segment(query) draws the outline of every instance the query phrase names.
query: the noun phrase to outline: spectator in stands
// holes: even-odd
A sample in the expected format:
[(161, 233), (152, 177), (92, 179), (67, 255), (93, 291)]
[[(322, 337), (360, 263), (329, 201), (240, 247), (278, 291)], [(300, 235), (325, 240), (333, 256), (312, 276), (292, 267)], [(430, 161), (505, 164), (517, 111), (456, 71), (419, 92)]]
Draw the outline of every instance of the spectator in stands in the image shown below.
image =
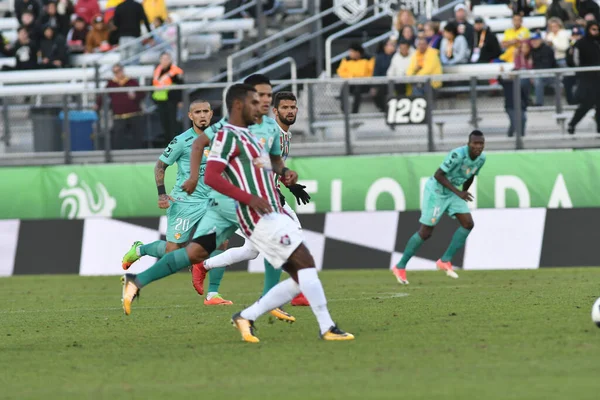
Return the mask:
[[(387, 71), (386, 75), (390, 78), (402, 77), (406, 75), (410, 62), (415, 50), (406, 40), (400, 39), (398, 46), (398, 50), (392, 58), (391, 63)], [(402, 97), (406, 95), (407, 89), (407, 84), (395, 84), (396, 92)]]
[[(581, 72), (577, 73), (577, 77), (578, 81), (576, 97), (580, 104), (568, 126), (568, 130), (569, 134), (574, 134), (576, 126), (592, 108), (596, 108), (595, 117), (597, 128), (597, 132), (600, 133), (600, 72), (596, 71), (590, 72)], [(600, 66), (600, 25), (595, 20), (588, 23), (584, 37), (577, 42), (574, 49), (573, 60), (576, 67), (596, 67)]]
[[(534, 33), (531, 37), (530, 44), (531, 42), (531, 50), (533, 66), (533, 69), (549, 69), (557, 67), (554, 52), (551, 47), (544, 43), (543, 39), (539, 33)], [(542, 77), (537, 77), (534, 79), (535, 99), (535, 106), (542, 106), (544, 102), (544, 91), (546, 86), (554, 87), (554, 78)]]
[[(575, 44), (583, 37), (584, 33), (584, 29), (577, 26), (572, 28), (572, 31), (570, 41), (570, 46), (566, 53), (566, 58), (567, 66), (572, 67), (576, 67), (573, 57), (574, 56)], [(575, 97), (574, 88), (577, 82), (576, 76), (572, 75), (568, 75), (563, 78), (563, 83), (565, 91), (565, 96), (568, 104), (571, 105), (578, 104)]]
[(566, 53), (570, 46), (569, 33), (564, 30), (563, 21), (557, 17), (553, 17), (548, 20), (548, 27), (545, 39), (547, 45), (551, 47), (554, 51), (554, 56), (558, 67), (563, 68), (567, 68)]
[(28, 11), (33, 15), (33, 20), (35, 21), (40, 17), (42, 9), (40, 2), (37, 0), (15, 0), (14, 6), (16, 17), (20, 24), (25, 25), (22, 18), (24, 13)]
[(148, 32), (152, 30), (143, 7), (134, 0), (126, 0), (116, 7), (113, 21), (119, 33), (119, 45), (122, 49), (121, 54), (121, 60), (126, 62), (135, 56), (139, 51), (141, 47), (141, 43), (137, 40), (141, 35), (140, 26), (143, 22)]
[(404, 9), (399, 11), (393, 23), (393, 29), (396, 33), (396, 36), (399, 37), (402, 31), (405, 26), (410, 26), (413, 30), (416, 30), (416, 20), (412, 11), (407, 9)]
[(454, 7), (455, 21), (456, 21), (458, 34), (462, 35), (466, 40), (469, 49), (472, 49), (474, 45), (474, 27), (467, 20), (467, 7), (463, 4), (459, 4)]
[(51, 0), (46, 6), (45, 11), (42, 15), (40, 19), (40, 25), (44, 26), (49, 25), (53, 27), (56, 32), (64, 36), (68, 33), (70, 25), (70, 14), (64, 13), (66, 14), (59, 15), (57, 9), (57, 3), (55, 0)]
[(451, 65), (464, 64), (469, 62), (470, 50), (466, 38), (458, 33), (458, 27), (457, 23), (453, 21), (449, 21), (444, 28), (444, 37), (441, 42), (440, 51), (440, 56), (442, 65)]
[(67, 32), (65, 32), (65, 36), (68, 31), (71, 25), (71, 23), (74, 17), (73, 16), (75, 13), (75, 9), (73, 4), (71, 0), (58, 0), (57, 5), (57, 13), (61, 19), (64, 19), (66, 27)]
[(161, 18), (162, 22), (168, 18), (167, 6), (166, 8), (165, 0), (143, 0), (142, 3), (144, 11), (148, 20), (153, 22), (157, 18)]
[(181, 130), (177, 121), (178, 108), (182, 108), (182, 96), (181, 91), (175, 91), (167, 89), (172, 85), (183, 84), (183, 70), (173, 64), (172, 57), (167, 52), (160, 55), (160, 63), (156, 68), (153, 75), (153, 86), (158, 89), (153, 92), (152, 97), (157, 105), (164, 136), (167, 143)]
[[(387, 76), (387, 72), (391, 64), (391, 60), (396, 52), (396, 46), (397, 42), (394, 38), (390, 38), (379, 48), (375, 58), (373, 76), (378, 77)], [(385, 112), (387, 104), (387, 86), (386, 84), (371, 88), (371, 94), (374, 99), (374, 103), (380, 111)]]
[(563, 0), (552, 0), (551, 4), (549, 5), (545, 14), (548, 20), (555, 18), (560, 19), (562, 23), (575, 23), (576, 19), (576, 15), (573, 8), (570, 4)]
[[(517, 115), (514, 102), (514, 78), (509, 76), (507, 77), (499, 76), (498, 81), (503, 88), (504, 94), (504, 98), (505, 110), (509, 118), (510, 123), (507, 135), (512, 138), (517, 131)], [(520, 95), (521, 123), (521, 129), (523, 137), (525, 135), (527, 116), (526, 112), (527, 108), (530, 89), (530, 81), (527, 79), (520, 79)], [(504, 72), (502, 66), (500, 72)]]
[(535, 5), (535, 9), (533, 12), (534, 15), (545, 15), (547, 11), (548, 5), (548, 4), (547, 0), (536, 0), (534, 1)]
[(528, 70), (533, 69), (533, 58), (531, 52), (531, 46), (529, 40), (524, 40), (520, 42), (519, 48), (515, 51), (514, 58), (514, 70)]
[(67, 51), (65, 38), (59, 34), (57, 36), (55, 29), (49, 25), (45, 25), (43, 32), (43, 37), (40, 43), (41, 66), (44, 68), (64, 68), (67, 62)]
[[(419, 76), (438, 75), (442, 74), (442, 64), (441, 64), (438, 50), (434, 49), (428, 45), (426, 37), (419, 37), (417, 40), (417, 49), (412, 56), (406, 74), (408, 76)], [(425, 93), (424, 84), (412, 85), (412, 94), (415, 96), (423, 96)], [(431, 86), (435, 89), (441, 88), (442, 84), (440, 81), (433, 81)]]
[(85, 49), (86, 40), (89, 29), (85, 21), (82, 17), (77, 16), (73, 23), (73, 27), (69, 31), (66, 38), (68, 48), (70, 53), (77, 54), (84, 53)]
[(409, 26), (404, 26), (402, 29), (401, 33), (400, 38), (410, 43), (410, 45), (414, 47), (416, 37), (415, 32), (413, 28)]
[(531, 6), (530, 0), (511, 0), (511, 7), (513, 11), (514, 14), (522, 16), (529, 16), (533, 9)]
[[(576, 0), (576, 7), (579, 15), (588, 21), (594, 20), (599, 21), (600, 19), (600, 8), (598, 4), (593, 0)], [(588, 14), (592, 14), (593, 18), (586, 17)]]
[(429, 46), (435, 49), (439, 50), (441, 42), (443, 36), (439, 31), (440, 24), (438, 20), (437, 22), (433, 20), (427, 22), (424, 26), (424, 34), (428, 42)]
[(35, 20), (34, 14), (31, 11), (27, 10), (22, 13), (22, 26), (27, 30), (29, 39), (38, 45), (42, 35), (40, 26)]
[(92, 25), (94, 19), (97, 15), (102, 14), (97, 0), (77, 0), (75, 7), (75, 14), (83, 18), (88, 25)]
[(512, 16), (513, 27), (505, 30), (504, 35), (504, 39), (502, 43), (502, 46), (505, 50), (503, 54), (500, 57), (501, 60), (508, 63), (513, 62), (514, 58), (514, 54), (519, 45), (521, 41), (530, 38), (530, 31), (526, 27), (522, 26), (522, 15), (516, 14)]
[(110, 33), (109, 29), (104, 22), (102, 15), (97, 15), (93, 22), (92, 29), (88, 33), (86, 38), (86, 42), (85, 49), (86, 53), (103, 52), (109, 50), (110, 46), (108, 42)]
[[(114, 77), (107, 83), (106, 88), (118, 88), (131, 87), (132, 91), (113, 93), (109, 94), (111, 110), (113, 114), (113, 128), (111, 134), (111, 149), (138, 149), (144, 147), (144, 131), (142, 110), (140, 104), (146, 93), (134, 90), (140, 86), (137, 80), (129, 77), (125, 74), (122, 64), (115, 64), (112, 69)], [(97, 103), (97, 109), (102, 109), (102, 96), (98, 96)]]
[[(349, 55), (342, 60), (337, 70), (337, 75), (344, 79), (363, 78), (373, 76), (374, 66), (374, 58), (368, 57), (364, 49), (360, 43), (352, 43), (349, 48)], [(361, 102), (361, 97), (367, 87), (363, 85), (350, 85), (350, 91), (353, 98), (352, 113), (358, 113)], [(344, 102), (342, 102), (343, 107)]]
[(475, 44), (471, 54), (470, 61), (472, 63), (489, 63), (496, 59), (500, 56), (502, 51), (496, 35), (491, 32), (490, 28), (486, 26), (482, 17), (475, 18), (474, 30), (475, 34), (474, 41)]
[(20, 27), (17, 32), (17, 40), (14, 44), (7, 47), (6, 50), (6, 55), (13, 56), (16, 58), (16, 63), (15, 67), (3, 66), (1, 70), (29, 70), (38, 68), (38, 63), (37, 59), (38, 47), (37, 43), (29, 38), (28, 30), (24, 27)]

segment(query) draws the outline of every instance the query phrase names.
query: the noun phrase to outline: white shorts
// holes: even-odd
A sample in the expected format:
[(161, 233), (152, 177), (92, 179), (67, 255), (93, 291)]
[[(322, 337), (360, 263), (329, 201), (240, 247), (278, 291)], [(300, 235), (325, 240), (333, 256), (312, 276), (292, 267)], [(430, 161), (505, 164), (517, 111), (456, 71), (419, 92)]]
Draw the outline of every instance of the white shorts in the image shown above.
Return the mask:
[(301, 245), (304, 240), (301, 228), (298, 225), (291, 217), (284, 214), (276, 213), (272, 213), (262, 217), (255, 227), (250, 240), (254, 246), (274, 268), (280, 268), (286, 263), (293, 252)]
[[(297, 225), (299, 229), (302, 229), (301, 224), (294, 210), (286, 203), (283, 207), (283, 208), (289, 215), (294, 221)], [(246, 236), (243, 233), (239, 228), (235, 232), (237, 235), (247, 240)]]

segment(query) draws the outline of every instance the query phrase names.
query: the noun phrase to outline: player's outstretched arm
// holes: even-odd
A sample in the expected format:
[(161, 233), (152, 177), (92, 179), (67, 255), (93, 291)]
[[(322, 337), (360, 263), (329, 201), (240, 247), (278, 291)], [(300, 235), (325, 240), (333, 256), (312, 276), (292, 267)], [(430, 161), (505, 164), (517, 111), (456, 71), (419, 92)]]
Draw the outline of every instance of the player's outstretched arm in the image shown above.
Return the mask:
[(197, 138), (193, 141), (192, 148), (190, 158), (190, 175), (189, 179), (185, 181), (182, 185), (182, 190), (191, 195), (195, 190), (198, 184), (201, 162), (203, 156), (204, 150), (210, 143), (210, 139), (203, 133)]
[(457, 196), (466, 201), (473, 201), (473, 196), (469, 192), (465, 191), (461, 191), (456, 188), (450, 181), (447, 177), (445, 172), (441, 169), (438, 168), (433, 177), (443, 186), (457, 195)]
[(296, 172), (286, 168), (285, 163), (283, 159), (280, 155), (275, 155), (271, 154), (270, 157), (273, 170), (276, 174), (282, 177), (282, 183), (288, 187), (297, 183), (298, 175)]
[(169, 208), (170, 204), (169, 201), (174, 201), (166, 192), (164, 182), (165, 171), (169, 165), (158, 159), (154, 169), (155, 181), (157, 186), (158, 196), (158, 204), (159, 208), (164, 209)]

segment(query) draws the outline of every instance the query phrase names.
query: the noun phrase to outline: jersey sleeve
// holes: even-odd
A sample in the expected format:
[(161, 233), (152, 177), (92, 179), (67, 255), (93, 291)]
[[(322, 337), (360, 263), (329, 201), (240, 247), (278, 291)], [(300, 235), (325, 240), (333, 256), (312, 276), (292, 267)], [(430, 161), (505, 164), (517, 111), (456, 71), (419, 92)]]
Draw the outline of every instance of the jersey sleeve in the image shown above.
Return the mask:
[(174, 164), (181, 156), (183, 152), (183, 143), (176, 138), (174, 138), (165, 149), (162, 154), (159, 158), (159, 160), (170, 166)]
[(236, 144), (235, 135), (227, 130), (220, 130), (216, 134), (211, 146), (210, 151), (207, 162), (213, 161), (217, 161), (223, 163), (227, 165), (231, 157), (234, 153), (236, 149)]
[(280, 156), (282, 155), (281, 142), (281, 135), (278, 128), (277, 134), (274, 135), (273, 139), (273, 143), (271, 147), (269, 152), (271, 155)]
[(452, 171), (456, 168), (461, 164), (461, 158), (457, 151), (451, 151), (446, 157), (443, 162), (440, 166), (440, 169), (447, 174)]
[(223, 123), (222, 120), (212, 125), (204, 131), (204, 134), (212, 141), (214, 138), (217, 132), (223, 127)]

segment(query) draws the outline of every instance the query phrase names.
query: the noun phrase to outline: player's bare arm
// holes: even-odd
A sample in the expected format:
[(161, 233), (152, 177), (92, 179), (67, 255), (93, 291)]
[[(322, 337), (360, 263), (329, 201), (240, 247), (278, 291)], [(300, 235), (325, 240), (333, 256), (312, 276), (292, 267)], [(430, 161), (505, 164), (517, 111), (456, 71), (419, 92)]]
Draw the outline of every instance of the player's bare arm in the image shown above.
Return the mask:
[(463, 191), (468, 191), (472, 184), (475, 176), (470, 177), (468, 180), (464, 182), (463, 187), (462, 186)]
[(174, 201), (171, 196), (166, 193), (164, 182), (165, 170), (167, 169), (168, 165), (160, 160), (158, 160), (154, 168), (155, 180), (157, 186), (158, 194), (158, 206), (162, 209), (166, 209), (170, 207), (170, 201)]
[(462, 199), (466, 201), (473, 201), (473, 196), (469, 192), (465, 190), (461, 191), (456, 188), (450, 181), (446, 176), (446, 173), (442, 170), (438, 168), (433, 177), (443, 186), (455, 194)]
[(274, 155), (270, 155), (271, 162), (273, 170), (277, 175), (282, 176), (282, 181), (284, 185), (288, 186), (296, 184), (298, 178), (298, 174), (294, 171), (287, 168), (283, 159), (281, 156)]
[(193, 141), (192, 148), (190, 158), (190, 175), (189, 179), (185, 181), (182, 185), (182, 189), (187, 193), (191, 195), (195, 190), (197, 186), (199, 178), (200, 166), (205, 146), (206, 148), (210, 143), (210, 139), (203, 133), (197, 138)]

